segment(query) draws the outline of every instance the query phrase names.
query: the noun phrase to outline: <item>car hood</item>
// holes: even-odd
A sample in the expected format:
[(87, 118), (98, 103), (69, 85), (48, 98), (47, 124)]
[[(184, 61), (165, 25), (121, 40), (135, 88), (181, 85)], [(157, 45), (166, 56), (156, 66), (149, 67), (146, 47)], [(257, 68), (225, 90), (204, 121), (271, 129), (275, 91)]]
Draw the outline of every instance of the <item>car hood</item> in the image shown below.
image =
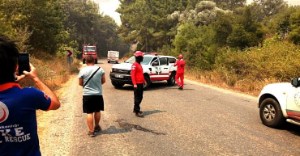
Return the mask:
[(293, 88), (296, 88), (290, 84), (292, 83), (285, 82), (281, 82), (283, 83), (277, 83), (269, 84), (263, 87), (262, 91), (261, 91), (260, 95), (267, 93), (273, 93), (271, 94), (281, 93), (285, 92), (285, 93), (289, 91)]
[(111, 67), (113, 68), (125, 70), (131, 70), (131, 68), (132, 64), (130, 63), (123, 63), (119, 64), (116, 64)]

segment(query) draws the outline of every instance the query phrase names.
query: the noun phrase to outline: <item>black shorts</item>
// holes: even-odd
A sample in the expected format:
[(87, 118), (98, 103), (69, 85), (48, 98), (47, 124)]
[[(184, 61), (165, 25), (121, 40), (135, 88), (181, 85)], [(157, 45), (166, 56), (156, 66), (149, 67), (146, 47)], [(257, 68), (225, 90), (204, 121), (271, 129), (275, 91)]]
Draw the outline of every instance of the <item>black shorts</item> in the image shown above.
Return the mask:
[(103, 96), (101, 95), (93, 95), (89, 96), (83, 96), (83, 113), (89, 113), (100, 112), (101, 110), (104, 111), (104, 103)]

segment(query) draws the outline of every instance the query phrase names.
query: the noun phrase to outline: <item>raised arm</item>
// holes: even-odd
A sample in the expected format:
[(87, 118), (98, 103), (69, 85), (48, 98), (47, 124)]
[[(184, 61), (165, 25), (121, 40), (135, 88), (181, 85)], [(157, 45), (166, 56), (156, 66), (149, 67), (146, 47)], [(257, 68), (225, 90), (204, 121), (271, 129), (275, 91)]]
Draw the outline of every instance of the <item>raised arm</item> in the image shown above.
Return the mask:
[(30, 65), (30, 72), (24, 71), (25, 76), (31, 79), (37, 86), (37, 87), (51, 98), (52, 105), (50, 109), (49, 107), (49, 110), (55, 110), (59, 108), (60, 107), (60, 103), (55, 93), (39, 79), (37, 75), (35, 67), (31, 64)]

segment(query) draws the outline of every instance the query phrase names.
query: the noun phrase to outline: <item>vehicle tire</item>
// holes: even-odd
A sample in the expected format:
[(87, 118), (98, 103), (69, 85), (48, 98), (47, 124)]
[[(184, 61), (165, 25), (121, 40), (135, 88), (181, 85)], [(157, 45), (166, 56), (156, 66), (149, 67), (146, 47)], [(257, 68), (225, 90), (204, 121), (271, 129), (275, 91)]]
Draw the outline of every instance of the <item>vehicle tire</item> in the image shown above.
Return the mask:
[(282, 113), (281, 107), (280, 106), (276, 99), (271, 98), (267, 98), (265, 99), (264, 99), (260, 106), (260, 117), (262, 121), (263, 124), (270, 127), (277, 128), (283, 125), (285, 121), (285, 119)]
[(174, 85), (175, 83), (175, 73), (173, 72), (170, 76), (169, 80), (167, 80), (168, 84), (170, 85)]
[(120, 88), (124, 86), (124, 83), (120, 83), (113, 81), (111, 81), (112, 85), (116, 88)]
[(83, 59), (83, 64), (85, 64), (85, 59)]
[(151, 83), (149, 76), (144, 76), (144, 78), (147, 83), (147, 85), (144, 84), (143, 87), (144, 90), (148, 88), (150, 88), (148, 87), (152, 84)]

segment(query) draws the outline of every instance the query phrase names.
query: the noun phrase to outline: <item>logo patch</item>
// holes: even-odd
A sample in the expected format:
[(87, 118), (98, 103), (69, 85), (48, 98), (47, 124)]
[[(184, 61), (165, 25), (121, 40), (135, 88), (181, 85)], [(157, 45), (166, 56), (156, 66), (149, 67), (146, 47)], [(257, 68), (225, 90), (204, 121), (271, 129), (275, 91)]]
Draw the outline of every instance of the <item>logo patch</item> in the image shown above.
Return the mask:
[(7, 119), (9, 115), (9, 111), (7, 107), (4, 103), (0, 101), (0, 123), (1, 123), (7, 120)]
[(133, 65), (132, 68), (132, 70), (135, 70), (136, 66)]
[(45, 94), (44, 93), (44, 97), (48, 100), (49, 96)]

